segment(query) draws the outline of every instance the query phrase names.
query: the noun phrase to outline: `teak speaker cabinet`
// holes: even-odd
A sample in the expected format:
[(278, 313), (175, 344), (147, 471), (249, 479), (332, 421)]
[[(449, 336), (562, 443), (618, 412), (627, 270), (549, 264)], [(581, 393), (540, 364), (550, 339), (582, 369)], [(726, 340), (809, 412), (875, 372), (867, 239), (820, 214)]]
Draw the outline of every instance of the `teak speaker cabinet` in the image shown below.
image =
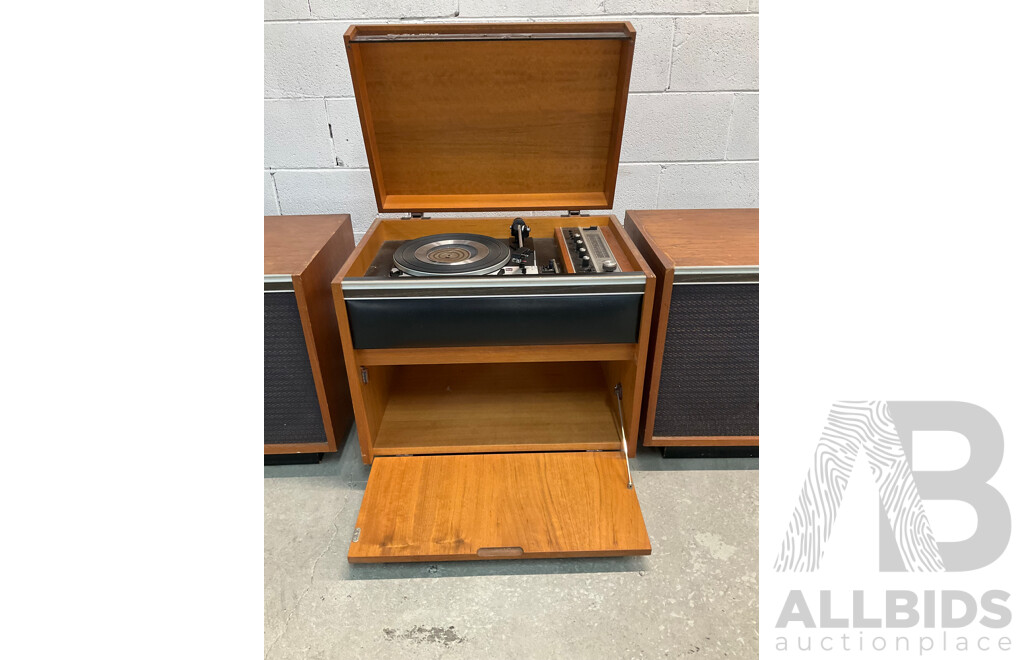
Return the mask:
[(331, 277), (352, 253), (354, 246), (350, 215), (265, 216), (264, 279), (265, 344), (264, 349), (264, 455), (307, 454), (337, 451), (351, 427), (353, 419), (331, 291)]
[(646, 446), (695, 448), (758, 448), (759, 442), (757, 422), (758, 400), (758, 209), (691, 209), (683, 210), (633, 210), (626, 212), (625, 229), (657, 277), (640, 441)]

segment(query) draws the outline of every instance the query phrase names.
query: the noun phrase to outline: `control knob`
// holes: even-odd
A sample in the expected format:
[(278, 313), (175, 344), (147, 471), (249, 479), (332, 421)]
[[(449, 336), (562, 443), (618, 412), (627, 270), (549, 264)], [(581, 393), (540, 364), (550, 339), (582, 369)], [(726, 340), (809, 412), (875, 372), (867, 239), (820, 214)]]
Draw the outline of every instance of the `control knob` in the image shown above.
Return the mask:
[(617, 267), (617, 263), (613, 260), (609, 259), (602, 262), (602, 267), (603, 271), (608, 272), (614, 272)]

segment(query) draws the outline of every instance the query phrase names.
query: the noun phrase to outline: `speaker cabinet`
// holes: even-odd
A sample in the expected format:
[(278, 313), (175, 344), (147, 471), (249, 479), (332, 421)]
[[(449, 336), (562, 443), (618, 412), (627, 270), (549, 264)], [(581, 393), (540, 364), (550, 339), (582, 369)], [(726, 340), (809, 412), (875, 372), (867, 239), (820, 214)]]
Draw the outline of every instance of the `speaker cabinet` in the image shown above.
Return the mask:
[(331, 289), (331, 280), (354, 249), (354, 239), (349, 215), (325, 215), (321, 216), (265, 216), (264, 330), (264, 455), (319, 453), (336, 451), (351, 427), (353, 415)]
[(645, 446), (708, 448), (758, 447), (758, 209), (720, 209), (716, 210), (627, 211), (625, 229), (656, 274), (657, 284), (641, 426)]

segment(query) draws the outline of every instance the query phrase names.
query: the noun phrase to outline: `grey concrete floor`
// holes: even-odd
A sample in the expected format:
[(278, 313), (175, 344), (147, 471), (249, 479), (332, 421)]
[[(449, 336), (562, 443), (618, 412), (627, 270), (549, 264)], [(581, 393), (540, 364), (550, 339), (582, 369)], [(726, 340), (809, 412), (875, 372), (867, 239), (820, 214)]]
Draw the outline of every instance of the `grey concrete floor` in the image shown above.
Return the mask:
[(653, 548), (648, 557), (350, 565), (345, 559), (370, 468), (362, 464), (354, 431), (340, 453), (328, 456), (318, 465), (265, 467), (265, 646), (267, 658), (474, 658), (652, 658), (709, 657), (754, 658), (758, 656), (758, 459), (663, 459), (658, 451), (644, 450), (632, 462), (637, 491)]

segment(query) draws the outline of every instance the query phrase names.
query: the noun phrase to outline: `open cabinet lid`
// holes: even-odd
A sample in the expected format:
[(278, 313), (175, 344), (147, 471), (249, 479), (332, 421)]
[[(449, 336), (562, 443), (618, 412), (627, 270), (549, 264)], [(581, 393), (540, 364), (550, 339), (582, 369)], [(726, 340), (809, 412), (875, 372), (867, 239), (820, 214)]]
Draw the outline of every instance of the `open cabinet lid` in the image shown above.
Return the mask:
[(575, 23), (352, 25), (344, 36), (378, 210), (386, 212), (584, 209), (612, 208), (636, 30), (627, 22)]
[(588, 557), (650, 554), (651, 548), (635, 490), (627, 487), (626, 461), (620, 452), (554, 452), (375, 457), (357, 521), (357, 529), (349, 550), (349, 562), (394, 562), (512, 558)]

